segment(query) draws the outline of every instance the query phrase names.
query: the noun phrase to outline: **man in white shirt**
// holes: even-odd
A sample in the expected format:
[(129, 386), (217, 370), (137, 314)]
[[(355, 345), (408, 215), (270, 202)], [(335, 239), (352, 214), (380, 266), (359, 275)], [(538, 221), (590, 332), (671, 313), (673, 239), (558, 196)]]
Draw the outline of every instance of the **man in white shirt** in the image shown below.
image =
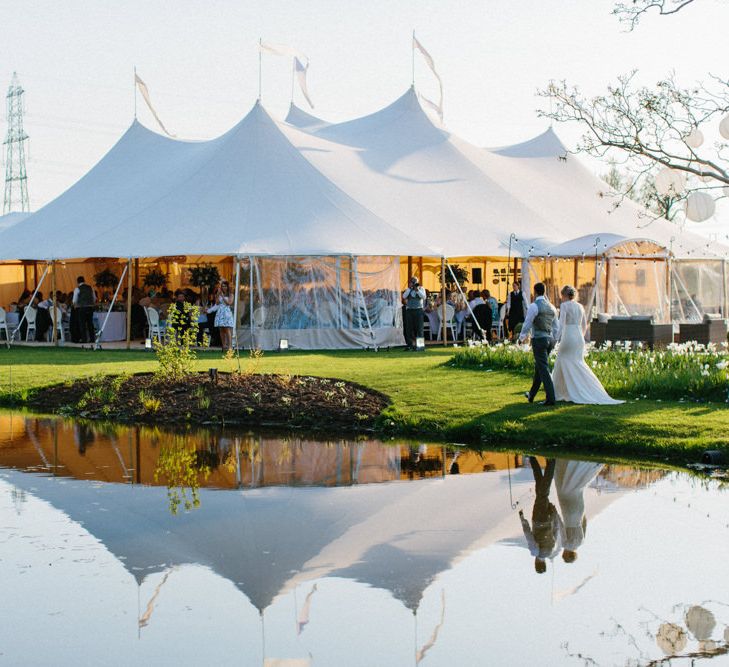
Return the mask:
[(535, 369), (532, 387), (525, 395), (529, 403), (533, 401), (543, 383), (547, 399), (541, 404), (550, 405), (555, 405), (555, 393), (549, 366), (549, 355), (554, 347), (559, 334), (559, 322), (555, 308), (545, 296), (546, 288), (542, 282), (534, 284), (535, 301), (529, 305), (519, 338), (519, 342), (523, 342), (531, 332), (532, 336), (532, 349), (535, 361)]

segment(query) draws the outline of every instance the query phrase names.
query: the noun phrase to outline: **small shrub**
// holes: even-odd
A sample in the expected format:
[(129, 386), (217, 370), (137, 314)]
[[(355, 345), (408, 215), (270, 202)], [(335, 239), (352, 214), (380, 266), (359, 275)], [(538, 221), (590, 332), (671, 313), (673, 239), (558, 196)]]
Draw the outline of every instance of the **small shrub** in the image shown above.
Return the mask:
[(142, 390), (138, 395), (140, 403), (145, 412), (150, 413), (155, 413), (159, 411), (161, 407), (161, 400), (153, 396), (149, 395)]
[(197, 321), (199, 314), (198, 307), (185, 302), (181, 310), (174, 306), (169, 309), (167, 317), (167, 333), (165, 339), (161, 342), (155, 339), (154, 348), (160, 366), (155, 373), (157, 379), (179, 381), (190, 375), (193, 371), (194, 364), (197, 357), (194, 347), (197, 341)]

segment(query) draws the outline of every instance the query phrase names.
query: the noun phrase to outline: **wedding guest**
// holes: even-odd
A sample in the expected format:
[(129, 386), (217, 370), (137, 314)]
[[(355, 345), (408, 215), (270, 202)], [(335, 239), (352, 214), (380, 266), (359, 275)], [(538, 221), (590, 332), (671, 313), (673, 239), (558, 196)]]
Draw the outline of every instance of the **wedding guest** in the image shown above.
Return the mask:
[(213, 299), (214, 306), (207, 310), (215, 312), (214, 325), (219, 331), (222, 350), (226, 352), (232, 349), (232, 335), (234, 324), (234, 319), (232, 309), (234, 300), (230, 288), (228, 281), (222, 280), (217, 291)]
[[(77, 277), (77, 286), (73, 292), (72, 303), (74, 309), (75, 317), (72, 317), (71, 326), (72, 338), (73, 342), (90, 343), (95, 341), (95, 332), (93, 319), (94, 307), (96, 300), (96, 296), (91, 286), (86, 283), (83, 276)], [(76, 326), (74, 330), (74, 322)], [(74, 340), (74, 333), (76, 337)]]
[(417, 277), (414, 276), (410, 279), (408, 288), (402, 294), (402, 298), (405, 305), (406, 321), (405, 331), (407, 335), (406, 342), (406, 349), (415, 351), (417, 348), (416, 342), (418, 338), (423, 338), (424, 322), (424, 307), (426, 296), (424, 288), (420, 286)]
[(512, 286), (512, 292), (510, 292), (507, 298), (505, 311), (506, 315), (507, 326), (509, 333), (513, 335), (514, 331), (518, 324), (522, 324), (525, 319), (528, 303), (526, 296), (522, 292), (520, 283), (515, 281)]

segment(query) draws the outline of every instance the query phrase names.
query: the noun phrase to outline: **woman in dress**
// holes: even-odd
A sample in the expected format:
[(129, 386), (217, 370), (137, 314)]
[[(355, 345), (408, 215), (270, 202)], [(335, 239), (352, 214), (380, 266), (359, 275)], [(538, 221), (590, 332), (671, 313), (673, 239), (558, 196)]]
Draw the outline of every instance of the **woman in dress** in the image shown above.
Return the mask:
[(559, 347), (552, 377), (557, 401), (567, 401), (580, 404), (597, 404), (610, 405), (624, 402), (612, 399), (605, 390), (599, 380), (585, 362), (585, 343), (584, 336), (587, 326), (587, 322), (584, 310), (581, 304), (575, 300), (576, 292), (575, 288), (568, 285), (561, 290), (562, 301), (559, 318)]
[(210, 310), (214, 309), (215, 313), (214, 325), (220, 332), (221, 343), (223, 352), (230, 350), (232, 346), (232, 334), (234, 322), (232, 307), (234, 301), (228, 281), (222, 280), (214, 298), (214, 305)]
[(574, 562), (577, 557), (577, 550), (582, 544), (585, 538), (587, 523), (585, 513), (584, 490), (597, 475), (603, 467), (603, 463), (559, 459), (556, 464), (554, 479), (565, 531), (562, 556), (564, 561), (568, 563)]

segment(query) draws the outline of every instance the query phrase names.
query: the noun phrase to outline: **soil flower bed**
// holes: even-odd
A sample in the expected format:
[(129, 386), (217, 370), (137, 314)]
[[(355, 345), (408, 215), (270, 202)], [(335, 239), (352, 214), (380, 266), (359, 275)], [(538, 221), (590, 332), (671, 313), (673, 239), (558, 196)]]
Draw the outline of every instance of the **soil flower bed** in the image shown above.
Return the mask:
[(264, 374), (219, 374), (216, 382), (206, 374), (196, 373), (178, 381), (162, 379), (152, 374), (120, 375), (83, 379), (38, 389), (29, 398), (27, 404), (33, 408), (87, 418), (141, 423), (283, 425), (322, 429), (369, 430), (373, 428), (376, 420), (389, 402), (383, 394), (350, 382), (320, 377)]

